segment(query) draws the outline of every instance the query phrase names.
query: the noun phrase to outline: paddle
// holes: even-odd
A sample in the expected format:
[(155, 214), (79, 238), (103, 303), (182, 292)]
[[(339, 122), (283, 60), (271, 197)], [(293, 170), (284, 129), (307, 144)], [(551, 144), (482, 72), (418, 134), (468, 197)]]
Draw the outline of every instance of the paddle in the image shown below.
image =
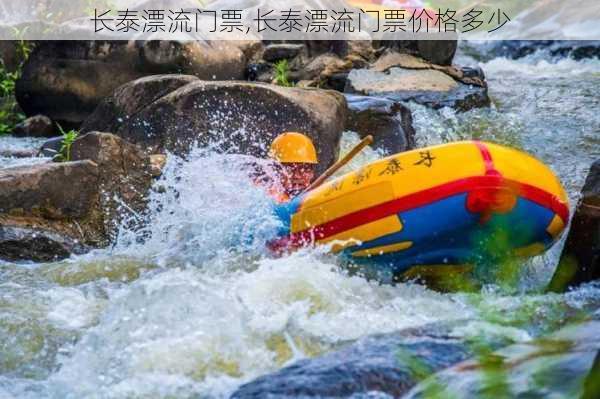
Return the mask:
[(329, 168), (309, 186), (302, 192), (306, 192), (315, 189), (323, 183), (330, 177), (351, 160), (366, 146), (372, 144), (373, 140), (373, 135), (368, 135), (361, 140), (351, 151)]

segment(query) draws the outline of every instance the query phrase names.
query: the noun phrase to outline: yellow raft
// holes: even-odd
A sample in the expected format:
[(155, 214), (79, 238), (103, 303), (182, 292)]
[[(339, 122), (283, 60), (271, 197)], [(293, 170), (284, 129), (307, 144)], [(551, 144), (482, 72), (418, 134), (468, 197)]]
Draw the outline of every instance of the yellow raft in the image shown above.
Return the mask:
[(499, 145), (476, 141), (466, 141), (429, 147), (401, 153), (379, 160), (338, 178), (294, 199), (290, 203), (278, 206), (276, 212), (285, 225), (280, 237), (270, 243), (271, 248), (279, 251), (317, 244), (330, 244), (333, 252), (342, 252), (356, 259), (365, 259), (387, 265), (395, 271), (404, 271), (415, 265), (465, 264), (508, 254), (531, 256), (541, 253), (556, 241), (569, 219), (568, 198), (555, 174), (544, 164), (526, 153)]

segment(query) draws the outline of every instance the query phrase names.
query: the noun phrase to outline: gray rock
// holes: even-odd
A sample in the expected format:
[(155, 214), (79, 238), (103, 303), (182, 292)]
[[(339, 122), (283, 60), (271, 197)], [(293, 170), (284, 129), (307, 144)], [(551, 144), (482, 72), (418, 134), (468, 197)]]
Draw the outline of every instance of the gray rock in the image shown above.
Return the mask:
[[(464, 342), (451, 336), (452, 326), (431, 325), (421, 328), (411, 329), (396, 333), (370, 336), (339, 350), (314, 359), (307, 359), (299, 361), (274, 373), (260, 377), (253, 381), (240, 387), (231, 397), (236, 399), (249, 398), (329, 398), (368, 397), (369, 393), (385, 394), (394, 397), (400, 397), (428, 375), (467, 359), (473, 355), (472, 349)], [(499, 344), (490, 342), (490, 346), (497, 348)]]
[(271, 44), (265, 47), (264, 52), (262, 57), (265, 61), (270, 62), (275, 62), (284, 59), (291, 59), (297, 56), (304, 48), (304, 44), (296, 44), (283, 43), (279, 44)]
[(37, 155), (38, 151), (34, 150), (24, 149), (16, 149), (14, 150), (8, 149), (4, 150), (0, 150), (0, 157), (13, 158), (29, 158), (34, 157)]
[(63, 138), (62, 136), (58, 136), (49, 139), (44, 142), (38, 151), (37, 156), (44, 157), (51, 157), (51, 158), (55, 156), (59, 153), (62, 146)]
[(393, 67), (386, 71), (366, 70), (351, 70), (346, 84), (345, 93), (362, 94), (372, 96), (383, 97), (397, 101), (412, 101), (435, 108), (450, 107), (460, 110), (468, 110), (472, 108), (490, 105), (486, 86), (468, 85), (456, 80), (444, 72), (433, 69), (408, 69)]
[(600, 278), (600, 159), (592, 165), (584, 186), (581, 193), (581, 197), (572, 220), (570, 230), (557, 268), (548, 290), (559, 292)]
[(8, 261), (23, 261), (46, 262), (61, 260), (66, 258), (73, 254), (80, 254), (86, 251), (85, 247), (75, 240), (52, 231), (39, 228), (32, 228), (13, 226), (0, 225), (0, 259)]
[(28, 118), (16, 125), (13, 131), (13, 135), (19, 137), (51, 137), (56, 134), (52, 120), (46, 116), (42, 115), (37, 115)]
[[(233, 152), (264, 157), (273, 138), (284, 131), (300, 131), (310, 136), (315, 141), (320, 161), (319, 170), (323, 170), (337, 159), (341, 134), (344, 128), (347, 106), (343, 95), (336, 92), (314, 89), (287, 88), (265, 84), (237, 82), (212, 82), (197, 80), (188, 76), (156, 76), (133, 81), (121, 87), (101, 104), (82, 126), (82, 131), (109, 131), (143, 148), (149, 153), (160, 153), (167, 150), (184, 156), (194, 144), (215, 144), (219, 148)], [(165, 87), (161, 91), (156, 87)]]
[(400, 103), (385, 99), (365, 96), (351, 95), (346, 95), (349, 110), (346, 129), (356, 131), (362, 137), (371, 134), (374, 138), (374, 142), (373, 147), (383, 149), (386, 153), (391, 154), (409, 150), (415, 148), (415, 132), (412, 122), (412, 115), (410, 109)]

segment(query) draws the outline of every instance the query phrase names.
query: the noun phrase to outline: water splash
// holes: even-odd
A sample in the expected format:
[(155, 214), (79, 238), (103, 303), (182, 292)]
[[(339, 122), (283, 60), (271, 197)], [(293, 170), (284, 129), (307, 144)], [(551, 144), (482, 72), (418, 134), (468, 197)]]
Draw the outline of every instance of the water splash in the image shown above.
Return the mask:
[(205, 149), (196, 149), (185, 159), (170, 155), (162, 176), (151, 195), (148, 220), (145, 228), (141, 230), (121, 230), (114, 252), (129, 255), (133, 254), (151, 257), (162, 266), (200, 265), (211, 259), (216, 261), (226, 255), (236, 255), (256, 256), (265, 252), (265, 244), (268, 239), (273, 238), (280, 227), (280, 222), (273, 214), (273, 201), (268, 197), (263, 188), (254, 184), (249, 176), (257, 165), (267, 169), (269, 165), (264, 161), (247, 156), (218, 154)]

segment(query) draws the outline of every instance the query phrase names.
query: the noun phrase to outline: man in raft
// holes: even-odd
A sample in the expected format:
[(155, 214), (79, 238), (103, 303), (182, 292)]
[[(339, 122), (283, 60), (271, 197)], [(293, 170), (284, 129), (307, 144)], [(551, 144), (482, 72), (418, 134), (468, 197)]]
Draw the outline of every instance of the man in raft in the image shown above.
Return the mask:
[(275, 138), (270, 146), (269, 157), (277, 163), (276, 181), (270, 183), (267, 188), (268, 194), (280, 203), (286, 202), (300, 194), (310, 185), (314, 178), (315, 172), (315, 166), (318, 162), (315, 146), (310, 138), (301, 133), (295, 132), (284, 132)]

